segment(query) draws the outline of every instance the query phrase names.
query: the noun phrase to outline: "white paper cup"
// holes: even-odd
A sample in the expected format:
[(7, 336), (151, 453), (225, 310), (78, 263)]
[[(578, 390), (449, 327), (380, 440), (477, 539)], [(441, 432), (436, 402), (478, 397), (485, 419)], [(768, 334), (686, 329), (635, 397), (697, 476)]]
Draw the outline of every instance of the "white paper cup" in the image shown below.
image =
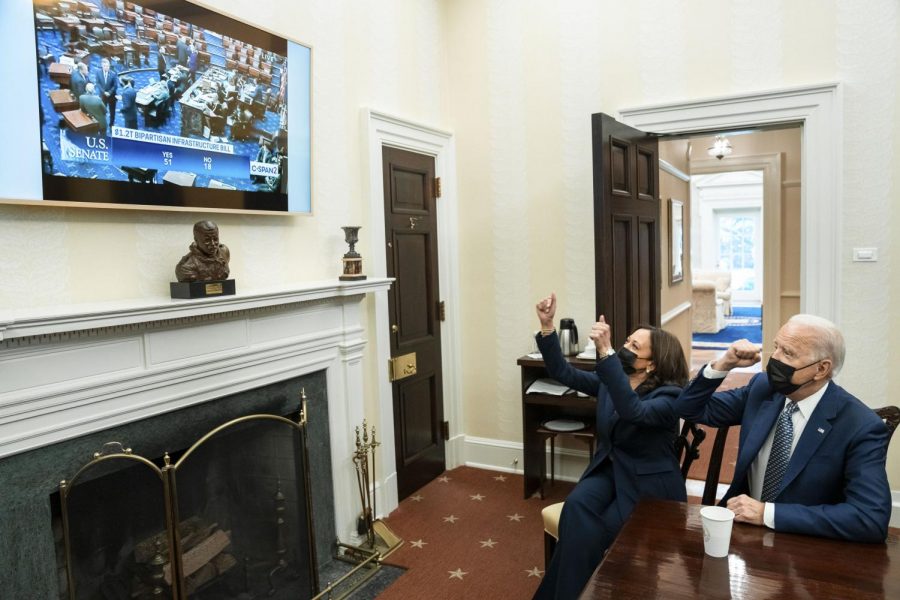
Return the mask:
[(719, 558), (728, 556), (732, 528), (734, 517), (734, 512), (724, 507), (716, 506), (707, 506), (702, 508), (700, 512), (704, 537), (704, 549), (706, 554), (712, 557)]

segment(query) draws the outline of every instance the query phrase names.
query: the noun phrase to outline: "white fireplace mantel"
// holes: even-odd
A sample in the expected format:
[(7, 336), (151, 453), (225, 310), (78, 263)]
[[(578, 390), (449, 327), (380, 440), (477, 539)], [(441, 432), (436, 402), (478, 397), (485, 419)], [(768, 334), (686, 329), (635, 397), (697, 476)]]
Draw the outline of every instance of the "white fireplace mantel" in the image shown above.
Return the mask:
[(229, 296), (219, 296), (202, 299), (186, 300), (159, 298), (88, 304), (55, 306), (0, 312), (0, 340), (57, 334), (180, 319), (188, 319), (265, 307), (362, 294), (387, 289), (393, 279), (381, 278), (370, 278), (362, 281), (348, 281), (330, 280), (309, 282), (295, 286), (256, 290)]
[(391, 278), (371, 278), (349, 283), (337, 280), (310, 282), (282, 288), (241, 292), (236, 295), (193, 300), (150, 299), (0, 312), (0, 458), (265, 385), (322, 370), (326, 373), (337, 532), (338, 538), (352, 537), (357, 510), (351, 500), (358, 496), (352, 457), (354, 448), (350, 432), (363, 421), (363, 351), (368, 339), (362, 320), (362, 300), (367, 293), (388, 292)]

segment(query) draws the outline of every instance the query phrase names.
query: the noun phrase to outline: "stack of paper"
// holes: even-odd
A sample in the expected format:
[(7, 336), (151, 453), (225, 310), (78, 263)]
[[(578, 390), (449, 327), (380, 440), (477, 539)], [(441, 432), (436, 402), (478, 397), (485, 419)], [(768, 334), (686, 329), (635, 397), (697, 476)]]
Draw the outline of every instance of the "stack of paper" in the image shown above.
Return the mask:
[(525, 393), (537, 393), (561, 396), (572, 391), (571, 389), (561, 384), (555, 380), (547, 378), (535, 380), (527, 389)]

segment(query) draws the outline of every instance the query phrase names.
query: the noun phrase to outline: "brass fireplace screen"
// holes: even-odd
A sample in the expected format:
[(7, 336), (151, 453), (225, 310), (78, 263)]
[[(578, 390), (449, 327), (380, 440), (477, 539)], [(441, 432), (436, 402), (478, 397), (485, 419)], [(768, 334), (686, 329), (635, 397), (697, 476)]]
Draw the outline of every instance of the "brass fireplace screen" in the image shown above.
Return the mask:
[(168, 454), (156, 462), (137, 455), (118, 443), (108, 444), (70, 479), (59, 484), (66, 588), (62, 596), (74, 600), (89, 598), (164, 598), (201, 600), (207, 598), (311, 598), (318, 590), (308, 459), (305, 400), (296, 421), (276, 415), (253, 415), (235, 419), (212, 430), (183, 452)]

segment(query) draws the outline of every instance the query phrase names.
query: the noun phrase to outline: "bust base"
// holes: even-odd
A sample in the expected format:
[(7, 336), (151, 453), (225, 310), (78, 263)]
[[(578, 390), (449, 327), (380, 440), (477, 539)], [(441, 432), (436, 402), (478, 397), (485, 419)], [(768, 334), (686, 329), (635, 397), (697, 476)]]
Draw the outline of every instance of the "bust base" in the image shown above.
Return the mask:
[(236, 288), (234, 279), (226, 280), (203, 281), (187, 282), (170, 282), (170, 294), (172, 298), (185, 299), (192, 299), (228, 295), (234, 295)]

